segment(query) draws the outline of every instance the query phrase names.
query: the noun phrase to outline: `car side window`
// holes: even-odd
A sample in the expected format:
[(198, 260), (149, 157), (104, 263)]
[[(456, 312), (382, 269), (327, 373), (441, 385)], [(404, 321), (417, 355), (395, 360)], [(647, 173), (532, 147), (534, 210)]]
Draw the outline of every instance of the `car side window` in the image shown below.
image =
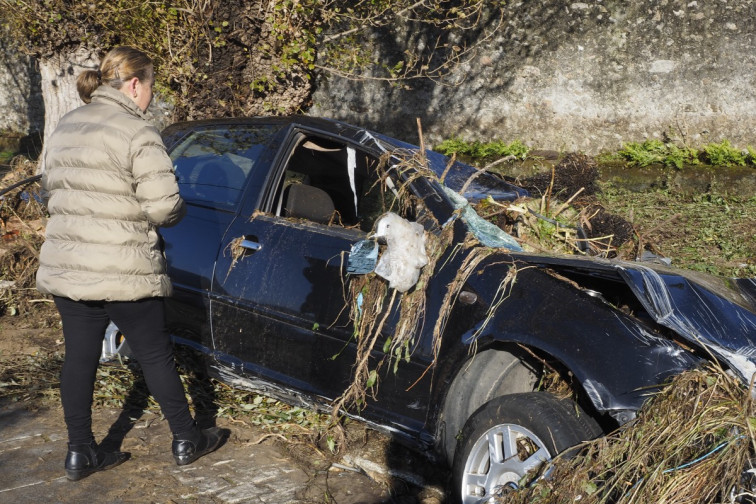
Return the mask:
[(279, 216), (296, 219), (303, 219), (323, 224), (354, 228), (367, 232), (372, 230), (375, 220), (385, 212), (391, 210), (396, 196), (387, 188), (381, 172), (379, 159), (367, 152), (346, 144), (329, 139), (303, 136), (297, 143), (289, 158), (279, 186), (273, 212)]
[(242, 128), (220, 127), (195, 131), (172, 150), (171, 155), (181, 194), (187, 203), (228, 210), (233, 210), (239, 202), (246, 180), (259, 156), (264, 149), (268, 134), (262, 127), (247, 127)]

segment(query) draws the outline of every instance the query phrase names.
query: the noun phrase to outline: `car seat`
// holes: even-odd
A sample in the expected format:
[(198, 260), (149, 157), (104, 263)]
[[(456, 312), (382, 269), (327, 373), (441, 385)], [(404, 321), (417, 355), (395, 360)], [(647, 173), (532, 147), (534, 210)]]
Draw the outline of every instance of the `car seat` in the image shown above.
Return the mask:
[(286, 189), (284, 212), (284, 216), (298, 218), (302, 218), (325, 224), (329, 223), (333, 215), (335, 208), (332, 198), (322, 189), (312, 186), (304, 184), (291, 184)]

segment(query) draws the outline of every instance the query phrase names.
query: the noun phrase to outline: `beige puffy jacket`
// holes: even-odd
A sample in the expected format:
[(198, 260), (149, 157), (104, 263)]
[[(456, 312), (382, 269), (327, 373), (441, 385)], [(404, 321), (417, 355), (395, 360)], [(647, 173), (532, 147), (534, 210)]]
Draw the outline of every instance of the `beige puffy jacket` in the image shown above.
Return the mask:
[(41, 250), (36, 282), (38, 291), (77, 300), (129, 301), (172, 294), (172, 285), (166, 274), (166, 264), (156, 227), (175, 225), (185, 213), (170, 159), (157, 129), (148, 123), (145, 114), (124, 93), (107, 86), (101, 86), (92, 94), (92, 102), (65, 115), (46, 143), (45, 170), (42, 181), (43, 190), (47, 193), (50, 217), (46, 229), (46, 238)]

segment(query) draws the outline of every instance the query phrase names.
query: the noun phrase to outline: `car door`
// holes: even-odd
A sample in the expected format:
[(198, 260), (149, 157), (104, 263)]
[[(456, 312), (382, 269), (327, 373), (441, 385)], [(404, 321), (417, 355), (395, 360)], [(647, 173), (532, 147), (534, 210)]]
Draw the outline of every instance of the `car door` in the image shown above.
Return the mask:
[[(336, 391), (345, 387), (351, 362), (347, 343), (351, 332), (345, 298), (344, 270), (348, 252), (353, 243), (365, 238), (366, 233), (358, 228), (330, 225), (333, 215), (354, 220), (355, 211), (348, 179), (334, 172), (340, 168), (339, 151), (343, 147), (332, 142), (326, 145), (303, 147), (306, 141), (301, 133), (292, 130), (289, 141), (279, 153), (278, 166), (269, 177), (269, 186), (259, 208), (252, 205), (234, 220), (223, 239), (213, 281), (211, 313), (217, 352), (231, 361), (240, 359), (246, 372), (262, 376), (311, 394), (332, 397)], [(318, 211), (317, 204), (305, 204), (313, 197), (302, 192), (316, 193), (326, 207), (322, 215), (312, 215)], [(294, 208), (295, 191), (305, 203), (304, 208)], [(337, 212), (336, 205), (341, 207), (348, 202), (352, 210)], [(345, 163), (343, 176), (347, 177)]]
[[(337, 138), (301, 130), (293, 130), (277, 161), (276, 174), (269, 177), (270, 184), (260, 206), (238, 216), (230, 226), (222, 243), (215, 270), (211, 298), (212, 325), (217, 355), (247, 372), (312, 395), (332, 399), (339, 396), (349, 384), (355, 359), (353, 328), (349, 319), (349, 277), (345, 274), (350, 248), (359, 241), (365, 239), (375, 220), (386, 208), (383, 202), (364, 196), (374, 187), (377, 157)], [(402, 373), (387, 381), (378, 403), (385, 416), (412, 417), (420, 423), (424, 420), (424, 408), (405, 391), (425, 370), (421, 362), (402, 366)], [(388, 318), (383, 333), (391, 335), (393, 319)]]
[(362, 238), (359, 232), (350, 230), (335, 232), (320, 224), (293, 222), (259, 213), (250, 219), (237, 218), (229, 229), (217, 262), (211, 304), (215, 350), (232, 358), (242, 359), (243, 371), (270, 378), (285, 385), (313, 394), (332, 397), (334, 390), (344, 386), (344, 370), (350, 363), (348, 353), (340, 355), (344, 348), (349, 326), (342, 285), (342, 253), (348, 252), (352, 244)]
[(266, 155), (268, 145), (281, 126), (263, 124), (257, 125), (208, 124), (183, 130), (180, 126), (167, 129), (165, 134), (181, 195), (185, 202), (187, 214), (178, 225), (161, 229), (169, 273), (174, 287), (174, 295), (166, 299), (166, 316), (170, 333), (180, 342), (208, 350), (213, 347), (209, 316), (209, 293), (220, 242), (243, 200), (242, 195), (259, 194), (261, 174), (269, 164)]

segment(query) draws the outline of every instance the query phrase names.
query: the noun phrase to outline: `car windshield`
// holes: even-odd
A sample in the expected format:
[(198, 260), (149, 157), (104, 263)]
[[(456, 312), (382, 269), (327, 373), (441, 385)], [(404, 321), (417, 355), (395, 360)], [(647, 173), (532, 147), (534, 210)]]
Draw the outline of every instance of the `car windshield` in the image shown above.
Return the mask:
[(234, 209), (239, 200), (246, 180), (271, 135), (278, 128), (268, 125), (224, 125), (195, 130), (186, 137), (170, 152), (182, 197), (189, 203), (196, 203), (229, 210)]
[[(449, 167), (450, 159), (440, 153), (427, 149), (425, 155), (428, 161), (428, 168), (439, 177), (444, 177), (444, 185), (455, 191), (460, 193), (467, 199), (471, 201), (478, 201), (489, 196), (498, 201), (507, 200), (514, 200), (523, 196), (528, 196), (528, 191), (512, 184), (484, 170), (479, 170), (469, 165), (456, 161)], [(393, 150), (387, 145), (412, 152), (418, 151), (419, 147), (375, 133), (365, 137), (373, 140), (383, 150)]]

